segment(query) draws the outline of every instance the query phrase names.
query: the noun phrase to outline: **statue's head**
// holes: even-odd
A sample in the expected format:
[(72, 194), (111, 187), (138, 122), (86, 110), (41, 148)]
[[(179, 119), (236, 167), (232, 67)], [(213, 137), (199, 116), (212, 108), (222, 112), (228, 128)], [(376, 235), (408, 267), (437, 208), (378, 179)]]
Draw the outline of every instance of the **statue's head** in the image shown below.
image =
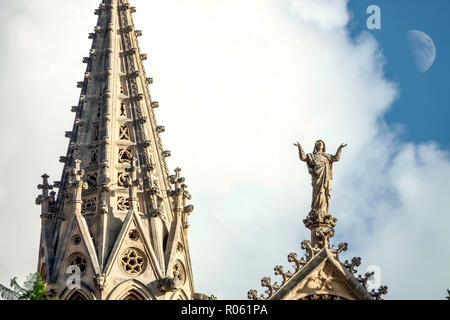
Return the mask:
[(320, 152), (326, 152), (326, 147), (324, 141), (320, 140), (317, 140), (315, 144), (314, 151), (315, 153)]

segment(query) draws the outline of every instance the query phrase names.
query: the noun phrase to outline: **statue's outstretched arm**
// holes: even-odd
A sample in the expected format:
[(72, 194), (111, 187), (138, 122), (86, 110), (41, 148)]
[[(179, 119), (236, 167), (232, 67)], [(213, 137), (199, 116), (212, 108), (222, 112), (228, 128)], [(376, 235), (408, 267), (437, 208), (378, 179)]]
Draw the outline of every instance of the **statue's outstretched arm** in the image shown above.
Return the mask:
[(298, 147), (300, 160), (305, 161), (306, 161), (307, 158), (299, 142), (293, 144)]
[(336, 161), (339, 161), (341, 156), (342, 150), (342, 149), (346, 147), (347, 145), (348, 144), (345, 143), (341, 144), (336, 153), (333, 157), (334, 159), (332, 160)]

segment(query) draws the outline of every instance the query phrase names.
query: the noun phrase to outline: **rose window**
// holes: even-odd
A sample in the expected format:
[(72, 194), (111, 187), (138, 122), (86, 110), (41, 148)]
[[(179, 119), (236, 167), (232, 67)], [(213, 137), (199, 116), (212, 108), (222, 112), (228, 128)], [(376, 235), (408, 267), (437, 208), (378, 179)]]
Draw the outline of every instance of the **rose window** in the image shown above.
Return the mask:
[(130, 249), (125, 250), (120, 261), (121, 266), (123, 270), (127, 273), (131, 275), (137, 275), (141, 273), (144, 269), (145, 267), (145, 260), (144, 255), (141, 251), (137, 249), (132, 248)]
[(87, 261), (85, 257), (81, 254), (79, 253), (75, 253), (77, 254), (73, 254), (69, 259), (69, 266), (77, 266), (81, 272), (81, 273), (85, 273), (83, 272), (86, 271), (87, 267)]

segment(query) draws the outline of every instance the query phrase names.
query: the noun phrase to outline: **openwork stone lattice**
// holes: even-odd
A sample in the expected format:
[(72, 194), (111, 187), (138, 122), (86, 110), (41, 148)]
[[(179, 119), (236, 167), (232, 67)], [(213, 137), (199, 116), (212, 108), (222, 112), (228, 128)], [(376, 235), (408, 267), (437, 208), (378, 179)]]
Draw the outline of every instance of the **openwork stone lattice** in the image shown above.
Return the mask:
[(133, 157), (133, 156), (130, 150), (126, 149), (119, 149), (119, 158), (118, 162), (121, 163), (130, 163)]
[(85, 215), (90, 214), (94, 214), (96, 211), (96, 205), (97, 199), (95, 198), (89, 198), (91, 199), (87, 199), (83, 200), (82, 204), (81, 213)]
[(130, 204), (129, 199), (128, 199), (125, 197), (118, 197), (117, 200), (117, 209), (121, 211), (126, 211), (130, 209)]
[(80, 253), (76, 253), (72, 255), (71, 255), (68, 260), (68, 266), (77, 266), (83, 274), (86, 271), (87, 267), (87, 261), (84, 255)]
[(119, 172), (118, 175), (118, 186), (123, 187), (128, 187), (129, 173), (125, 172)]
[(91, 173), (89, 174), (88, 174), (86, 179), (88, 186), (89, 189), (93, 189), (93, 188), (97, 187), (97, 173)]
[(180, 285), (182, 285), (185, 283), (186, 279), (186, 272), (182, 262), (178, 260), (177, 260), (173, 268), (173, 276), (179, 280)]
[(127, 273), (131, 275), (137, 275), (141, 273), (145, 270), (146, 260), (143, 253), (138, 249), (133, 248), (129, 248), (124, 251), (120, 260), (120, 264), (123, 270)]
[(122, 125), (120, 126), (119, 135), (119, 139), (122, 140), (130, 140), (130, 138), (129, 129), (127, 125)]

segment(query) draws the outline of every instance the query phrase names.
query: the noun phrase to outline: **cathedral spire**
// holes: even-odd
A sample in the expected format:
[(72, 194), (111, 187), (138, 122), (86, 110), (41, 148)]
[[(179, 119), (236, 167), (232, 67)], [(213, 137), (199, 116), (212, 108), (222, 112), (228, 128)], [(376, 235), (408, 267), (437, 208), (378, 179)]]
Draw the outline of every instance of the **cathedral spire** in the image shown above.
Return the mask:
[[(79, 104), (71, 108), (75, 118), (72, 130), (65, 133), (69, 143), (66, 155), (60, 158), (64, 168), (60, 181), (54, 182), (59, 191), (53, 205), (53, 213), (48, 211), (48, 176), (44, 177), (43, 194), (39, 199), (43, 215), (49, 219), (51, 226), (43, 229), (42, 253), (39, 260), (39, 272), (44, 266), (50, 285), (60, 298), (67, 299), (75, 297), (113, 299), (131, 297), (167, 299), (174, 298), (190, 299), (194, 291), (192, 272), (187, 240), (187, 217), (193, 209), (185, 201), (190, 198), (183, 183), (176, 183), (174, 191), (166, 160), (171, 153), (163, 148), (161, 136), (165, 128), (157, 123), (155, 110), (160, 104), (153, 100), (148, 87), (154, 80), (146, 75), (143, 62), (148, 57), (140, 51), (138, 39), (142, 32), (135, 29), (132, 14), (137, 10), (126, 0), (103, 0), (95, 14), (99, 16), (97, 24), (89, 37), (93, 43), (88, 56), (82, 59), (87, 65), (83, 80), (76, 84), (81, 90)], [(66, 268), (72, 263), (82, 266), (85, 286), (77, 291), (66, 289)], [(174, 277), (178, 278), (177, 288), (161, 290), (161, 285)]]

